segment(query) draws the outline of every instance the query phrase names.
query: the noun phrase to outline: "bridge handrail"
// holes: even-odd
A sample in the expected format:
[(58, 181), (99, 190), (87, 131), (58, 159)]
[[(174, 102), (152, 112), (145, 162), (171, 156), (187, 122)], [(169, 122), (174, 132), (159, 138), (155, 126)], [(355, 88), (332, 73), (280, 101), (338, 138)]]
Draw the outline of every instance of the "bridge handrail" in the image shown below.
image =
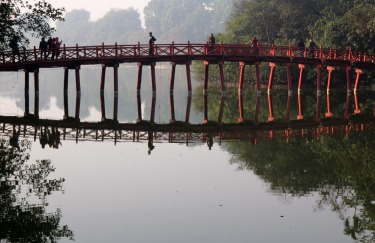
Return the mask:
[[(194, 56), (201, 55), (255, 56), (269, 56), (294, 58), (298, 57), (307, 58), (316, 58), (324, 60), (332, 59), (337, 60), (342, 60), (354, 62), (366, 62), (375, 63), (375, 55), (363, 52), (355, 51), (351, 49), (336, 49), (319, 47), (312, 50), (308, 48), (299, 48), (295, 46), (287, 45), (260, 45), (256, 47), (246, 44), (217, 44), (213, 46), (203, 43), (176, 43), (172, 42), (171, 44), (154, 44), (153, 56), (167, 56), (190, 55)], [(58, 59), (67, 60), (94, 58), (111, 58), (116, 57), (121, 58), (132, 57), (149, 56), (149, 50), (150, 48), (148, 44), (117, 44), (105, 45), (103, 42), (101, 45), (81, 46), (67, 46), (63, 45), (60, 49), (60, 54)], [(2, 51), (0, 54), (0, 65), (5, 64), (12, 64), (18, 62), (37, 62), (42, 61), (41, 54), (41, 50), (35, 47), (32, 49), (27, 49), (21, 50), (19, 54), (16, 54), (11, 51)]]

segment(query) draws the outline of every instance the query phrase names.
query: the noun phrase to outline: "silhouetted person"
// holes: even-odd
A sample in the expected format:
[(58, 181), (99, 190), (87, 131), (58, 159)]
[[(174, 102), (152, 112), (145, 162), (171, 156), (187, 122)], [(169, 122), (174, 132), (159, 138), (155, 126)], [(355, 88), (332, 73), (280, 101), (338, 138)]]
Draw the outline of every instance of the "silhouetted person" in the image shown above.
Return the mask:
[(20, 54), (19, 45), (20, 37), (16, 35), (14, 35), (10, 41), (9, 44), (9, 46), (12, 50), (13, 57), (15, 60), (15, 56), (17, 56), (19, 61), (20, 61)]
[(49, 57), (49, 56), (52, 51), (52, 45), (53, 39), (54, 38), (50, 37), (49, 38), (47, 41), (48, 48), (47, 57)]
[(305, 45), (303, 39), (300, 39), (300, 40), (297, 46), (298, 48), (299, 56), (302, 57), (305, 49)]
[(216, 40), (213, 34), (212, 32), (208, 40), (209, 48), (209, 53), (212, 54), (214, 53), (215, 45)]
[(258, 39), (257, 39), (255, 35), (252, 39), (252, 42), (251, 42), (254, 52), (255, 55), (258, 55), (259, 53), (258, 49), (259, 43)]
[(51, 45), (50, 43), (49, 49), (51, 52), (52, 53), (51, 60), (54, 60), (55, 59), (56, 51), (56, 38), (52, 38)]
[(42, 38), (39, 44), (40, 53), (40, 57), (42, 60), (46, 60), (47, 58), (48, 43), (47, 42), (45, 39), (45, 37), (42, 37)]
[(154, 43), (156, 40), (156, 39), (152, 34), (152, 32), (149, 32), (150, 39), (149, 40), (149, 55), (154, 55)]
[(252, 47), (258, 47), (259, 42), (257, 38), (256, 37), (255, 35), (252, 39)]
[(315, 48), (317, 48), (317, 46), (315, 42), (314, 42), (312, 38), (309, 45), (309, 48), (310, 56), (313, 57), (315, 56)]

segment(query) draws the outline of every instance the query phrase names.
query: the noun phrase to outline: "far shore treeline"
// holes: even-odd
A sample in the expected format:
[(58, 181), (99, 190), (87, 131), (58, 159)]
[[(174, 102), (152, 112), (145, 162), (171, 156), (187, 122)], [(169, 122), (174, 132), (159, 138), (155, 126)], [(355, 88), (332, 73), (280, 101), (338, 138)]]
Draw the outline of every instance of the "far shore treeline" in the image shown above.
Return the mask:
[[(78, 44), (83, 45), (114, 44), (135, 44), (139, 42), (144, 44), (148, 42), (148, 32), (152, 32), (157, 40), (156, 44), (161, 43), (188, 43), (204, 43), (212, 32), (216, 38), (216, 43), (251, 43), (251, 38), (256, 36), (260, 44), (295, 45), (302, 39), (307, 47), (312, 39), (319, 46), (326, 48), (348, 49), (375, 54), (375, 1), (365, 0), (317, 0), (313, 1), (307, 0), (292, 1), (288, 0), (200, 0), (151, 0), (144, 10), (144, 24), (140, 18), (140, 13), (133, 8), (123, 9), (113, 9), (99, 19), (91, 21), (89, 12), (83, 9), (73, 10), (64, 14), (64, 9), (53, 9), (41, 18), (28, 18), (30, 23), (34, 25), (34, 29), (26, 28), (20, 29), (7, 9), (2, 7), (0, 11), (2, 25), (7, 27), (7, 32), (2, 33), (1, 48), (6, 49), (10, 35), (24, 33), (21, 37), (21, 44), (27, 44), (27, 37), (34, 35), (34, 40), (29, 47), (33, 45), (38, 46), (40, 38), (44, 35), (51, 35), (60, 37), (65, 45), (69, 46)], [(225, 68), (227, 82), (237, 81), (238, 65), (226, 63)], [(56, 32), (45, 26), (45, 20), (56, 20)], [(366, 71), (364, 78), (372, 82), (374, 76)], [(216, 80), (216, 69), (212, 68), (210, 78)], [(195, 70), (198, 74), (203, 70), (195, 65)], [(277, 70), (276, 77), (283, 75), (283, 71)], [(307, 76), (313, 79), (315, 74), (307, 72)], [(43, 29), (38, 29), (38, 22), (42, 23)], [(246, 76), (249, 80), (253, 78), (250, 74)], [(17, 1), (4, 1), (16, 4)], [(22, 19), (22, 13), (17, 17)], [(267, 79), (266, 75), (261, 79)]]

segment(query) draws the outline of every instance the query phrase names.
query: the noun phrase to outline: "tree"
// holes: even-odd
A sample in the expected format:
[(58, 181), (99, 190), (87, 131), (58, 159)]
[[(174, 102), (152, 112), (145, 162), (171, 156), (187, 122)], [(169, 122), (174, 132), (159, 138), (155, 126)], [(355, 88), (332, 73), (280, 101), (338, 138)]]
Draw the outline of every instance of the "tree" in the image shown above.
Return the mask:
[(28, 1), (20, 0), (0, 0), (0, 51), (9, 48), (8, 43), (13, 36), (19, 36), (22, 44), (26, 46), (30, 43), (27, 35), (38, 38), (38, 37), (50, 35), (55, 29), (49, 25), (49, 20), (63, 20), (63, 14), (65, 10), (64, 8), (55, 8), (44, 0), (35, 1), (35, 0)]

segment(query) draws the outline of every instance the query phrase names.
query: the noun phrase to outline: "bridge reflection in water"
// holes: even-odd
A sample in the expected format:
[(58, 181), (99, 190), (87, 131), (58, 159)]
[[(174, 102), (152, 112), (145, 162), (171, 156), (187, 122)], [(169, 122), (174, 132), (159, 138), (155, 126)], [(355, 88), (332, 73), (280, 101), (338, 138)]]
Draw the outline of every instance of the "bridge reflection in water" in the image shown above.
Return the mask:
[[(255, 145), (258, 140), (273, 139), (282, 139), (288, 141), (293, 138), (300, 138), (319, 139), (321, 134), (332, 134), (341, 133), (346, 136), (355, 131), (363, 131), (368, 127), (373, 127), (375, 120), (374, 114), (362, 114), (359, 107), (357, 93), (354, 93), (354, 98), (350, 95), (346, 94), (345, 108), (341, 117), (334, 117), (331, 109), (330, 92), (326, 96), (326, 110), (321, 110), (322, 104), (322, 96), (317, 94), (315, 104), (307, 104), (315, 107), (315, 116), (306, 119), (304, 115), (302, 94), (298, 92), (298, 113), (296, 117), (291, 117), (292, 95), (288, 93), (286, 106), (284, 112), (284, 118), (275, 119), (273, 107), (273, 98), (270, 92), (265, 96), (256, 95), (254, 106), (254, 113), (252, 119), (247, 119), (244, 114), (243, 92), (238, 92), (238, 118), (236, 123), (223, 123), (226, 96), (222, 94), (219, 104), (219, 111), (216, 120), (208, 120), (208, 92), (203, 93), (203, 121), (199, 124), (190, 124), (190, 117), (192, 98), (191, 94), (187, 95), (185, 118), (180, 121), (176, 120), (173, 93), (170, 94), (170, 116), (169, 123), (155, 123), (155, 117), (156, 95), (152, 96), (151, 103), (151, 113), (148, 120), (144, 120), (142, 116), (141, 94), (137, 93), (137, 104), (138, 116), (135, 123), (122, 123), (117, 120), (118, 112), (118, 101), (115, 95), (113, 119), (106, 118), (104, 93), (101, 93), (101, 121), (93, 122), (81, 122), (79, 117), (80, 103), (80, 96), (77, 96), (74, 117), (69, 116), (67, 97), (64, 97), (64, 116), (62, 120), (40, 119), (34, 115), (27, 114), (23, 117), (7, 116), (1, 116), (0, 121), (2, 125), (2, 133), (12, 138), (17, 143), (19, 137), (27, 137), (40, 141), (43, 147), (48, 144), (57, 149), (62, 140), (89, 141), (112, 141), (116, 144), (120, 142), (148, 142), (149, 152), (153, 149), (155, 142), (184, 143), (206, 143), (210, 149), (214, 143), (221, 144), (222, 141), (239, 140), (246, 140)], [(264, 121), (260, 121), (259, 116), (261, 99), (265, 99), (268, 104), (268, 118)], [(352, 106), (352, 100), (354, 100), (354, 106)]]

